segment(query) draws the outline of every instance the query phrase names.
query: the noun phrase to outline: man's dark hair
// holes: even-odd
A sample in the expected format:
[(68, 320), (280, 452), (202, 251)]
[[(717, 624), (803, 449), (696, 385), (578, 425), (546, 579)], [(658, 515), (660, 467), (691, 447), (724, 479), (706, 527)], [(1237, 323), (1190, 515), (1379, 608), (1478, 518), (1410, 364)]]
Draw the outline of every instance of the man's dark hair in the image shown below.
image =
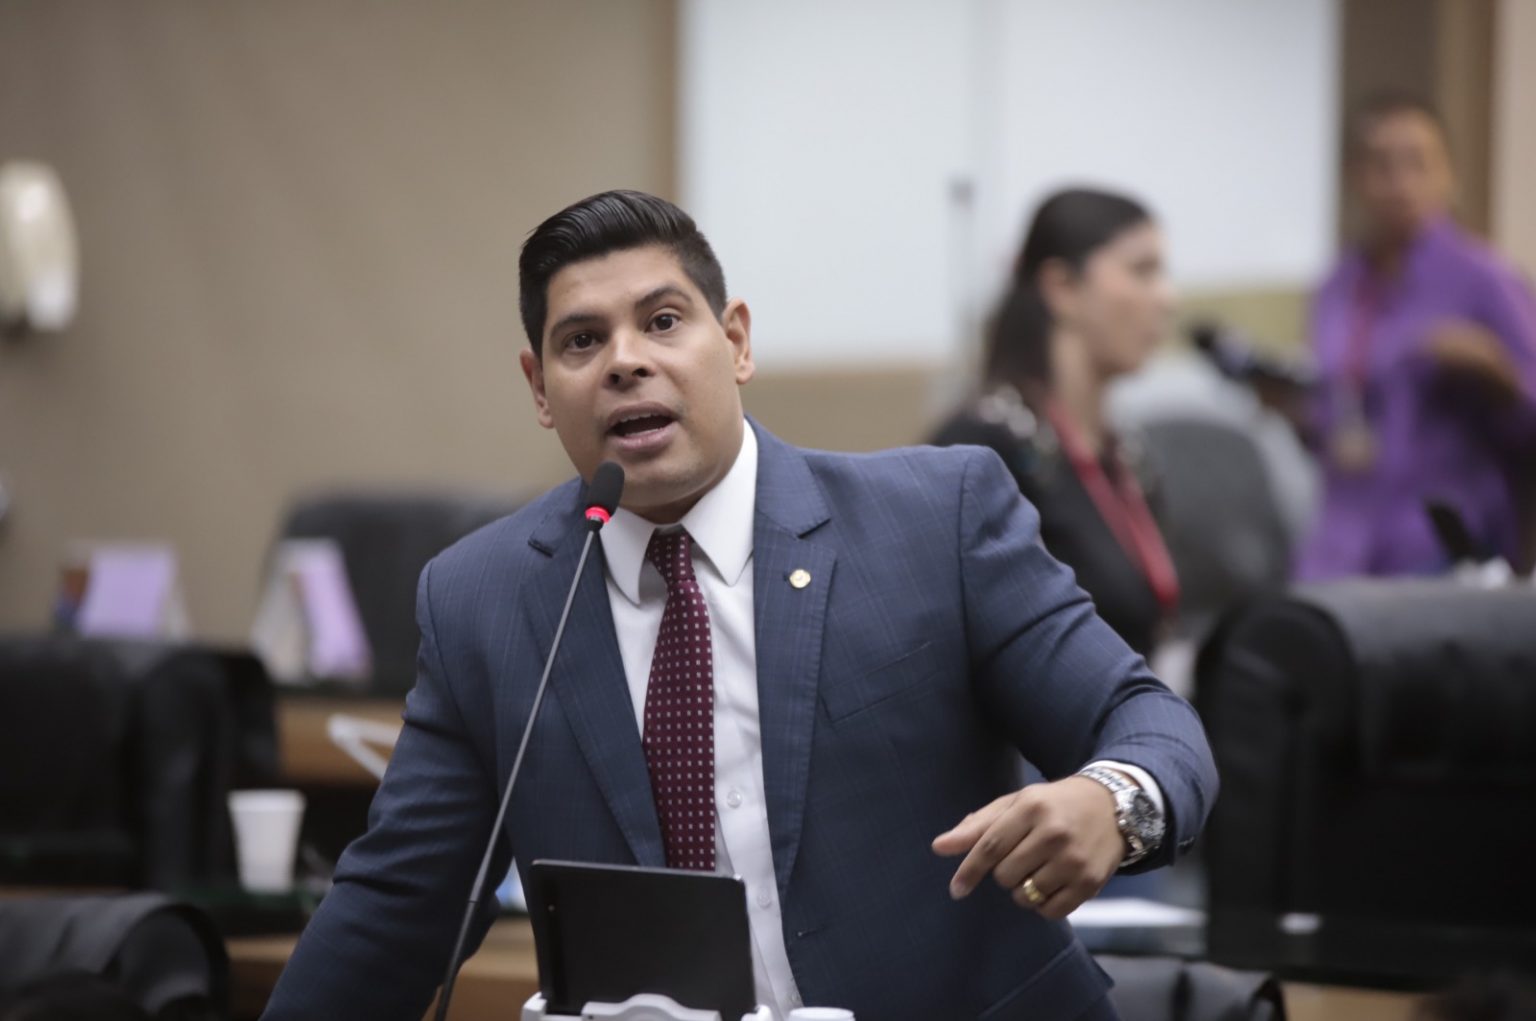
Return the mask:
[(1450, 144), (1446, 123), (1434, 104), (1419, 94), (1405, 90), (1393, 89), (1379, 91), (1368, 95), (1352, 108), (1344, 126), (1343, 150), (1346, 160), (1352, 160), (1362, 152), (1367, 134), (1384, 119), (1403, 114), (1415, 114), (1424, 117), (1434, 126), (1442, 141)]
[(1075, 271), (1081, 271), (1091, 254), (1124, 232), (1152, 220), (1145, 206), (1126, 196), (1096, 189), (1076, 188), (1057, 192), (1044, 201), (1035, 212), (1015, 266), (1013, 283), (990, 328), (984, 371), (988, 381), (1009, 383), (1031, 391), (1049, 387), (1051, 380), (1050, 339), (1053, 323), (1038, 286), (1040, 271), (1050, 261), (1062, 261)]
[(633, 190), (614, 190), (587, 197), (548, 218), (535, 229), (523, 245), (519, 264), (520, 308), (523, 325), (536, 356), (542, 357), (542, 335), (548, 312), (548, 284), (555, 274), (568, 265), (620, 251), (654, 245), (664, 246), (674, 254), (685, 273), (702, 294), (717, 319), (725, 311), (726, 291), (723, 271), (708, 242), (689, 215), (671, 202)]

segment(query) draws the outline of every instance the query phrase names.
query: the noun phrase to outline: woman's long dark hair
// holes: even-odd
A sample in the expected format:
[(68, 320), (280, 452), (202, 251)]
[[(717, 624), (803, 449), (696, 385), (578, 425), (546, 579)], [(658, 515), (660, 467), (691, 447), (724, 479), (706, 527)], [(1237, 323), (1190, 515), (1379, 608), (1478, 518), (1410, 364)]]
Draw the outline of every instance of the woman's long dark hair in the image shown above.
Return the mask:
[(984, 374), (989, 383), (1007, 383), (1031, 390), (1047, 389), (1051, 383), (1050, 344), (1052, 319), (1037, 285), (1041, 268), (1048, 260), (1060, 260), (1079, 273), (1093, 252), (1128, 229), (1150, 221), (1151, 215), (1143, 205), (1123, 195), (1092, 189), (1068, 189), (1053, 194), (1037, 208), (1017, 261), (1012, 283), (991, 324)]

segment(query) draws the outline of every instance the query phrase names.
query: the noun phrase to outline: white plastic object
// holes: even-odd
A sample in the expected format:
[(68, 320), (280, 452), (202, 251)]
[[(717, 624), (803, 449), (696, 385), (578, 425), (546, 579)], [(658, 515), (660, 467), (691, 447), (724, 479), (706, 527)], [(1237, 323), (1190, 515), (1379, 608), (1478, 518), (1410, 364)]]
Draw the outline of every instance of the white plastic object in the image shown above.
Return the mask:
[(665, 994), (638, 994), (619, 1004), (589, 1003), (583, 1008), (582, 1021), (722, 1021), (720, 1013), (714, 1010), (684, 1008)]
[(370, 745), (376, 745), (392, 751), (401, 731), (401, 724), (367, 719), (338, 713), (327, 717), (327, 736), (333, 744), (376, 778), (382, 780), (389, 761), (388, 757)]
[[(707, 1021), (721, 1021), (718, 1011), (701, 1011), (682, 1007), (668, 997), (654, 994), (639, 994), (620, 1004), (587, 1003), (581, 1016), (546, 1014), (546, 1000), (537, 992), (524, 1003), (521, 1013), (521, 1021), (586, 1021), (591, 1018), (606, 1021), (693, 1021), (698, 1018)], [(760, 1005), (751, 1013), (743, 1016), (742, 1021), (780, 1021), (772, 1008)], [(642, 1010), (646, 1013), (624, 1013), (630, 1010)]]
[(305, 803), (303, 793), (291, 790), (238, 790), (228, 793), (229, 805), (235, 832), (238, 866), (242, 886), (253, 892), (276, 893), (285, 892), (293, 888), (295, 858)]
[(78, 294), (79, 258), (74, 219), (60, 179), (50, 166), (38, 162), (14, 161), (0, 165), (0, 325), (20, 324), (38, 331), (55, 331), (67, 328), (75, 316)]

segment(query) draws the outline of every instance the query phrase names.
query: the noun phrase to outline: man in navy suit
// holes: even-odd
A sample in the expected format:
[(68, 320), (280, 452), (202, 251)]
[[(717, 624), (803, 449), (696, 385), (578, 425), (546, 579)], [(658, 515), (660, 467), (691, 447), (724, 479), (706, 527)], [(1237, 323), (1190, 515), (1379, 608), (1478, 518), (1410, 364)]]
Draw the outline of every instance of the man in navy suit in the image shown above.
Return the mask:
[[(1106, 979), (1062, 920), (1120, 869), (1162, 866), (1193, 844), (1217, 791), (1214, 768), (1198, 719), (1100, 619), (1069, 573), (1038, 544), (1038, 520), (995, 454), (971, 447), (846, 455), (792, 448), (744, 417), (738, 389), (754, 376), (748, 306), (727, 296), (720, 266), (690, 217), (669, 203), (637, 192), (605, 192), (554, 215), (528, 238), (520, 263), (522, 315), (532, 347), (521, 356), (541, 424), (555, 431), (580, 477), (611, 459), (626, 470), (623, 501), (586, 568), (500, 844), (498, 866), (544, 858), (714, 869), (740, 875), (747, 885), (758, 999), (784, 1013), (803, 1002), (851, 1007), (863, 1021), (953, 1018), (1111, 1018)], [(523, 728), (584, 534), (580, 478), (446, 550), (425, 569), (418, 592), (419, 680), (406, 702), (404, 728), (364, 834), (347, 852), (271, 1001), (267, 1017), (419, 1018), (439, 982), (474, 870)], [(1052, 779), (1019, 789), (1019, 753)]]

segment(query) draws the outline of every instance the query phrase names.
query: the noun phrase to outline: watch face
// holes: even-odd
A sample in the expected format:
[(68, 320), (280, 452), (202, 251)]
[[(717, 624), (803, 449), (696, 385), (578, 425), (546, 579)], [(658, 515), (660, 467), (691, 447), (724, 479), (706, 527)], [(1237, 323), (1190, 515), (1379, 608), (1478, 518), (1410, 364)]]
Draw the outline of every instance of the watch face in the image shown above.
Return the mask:
[(1163, 820), (1154, 803), (1145, 792), (1138, 788), (1124, 794), (1119, 800), (1125, 829), (1128, 837), (1133, 832), (1142, 844), (1149, 847), (1157, 845), (1161, 840), (1164, 828)]

